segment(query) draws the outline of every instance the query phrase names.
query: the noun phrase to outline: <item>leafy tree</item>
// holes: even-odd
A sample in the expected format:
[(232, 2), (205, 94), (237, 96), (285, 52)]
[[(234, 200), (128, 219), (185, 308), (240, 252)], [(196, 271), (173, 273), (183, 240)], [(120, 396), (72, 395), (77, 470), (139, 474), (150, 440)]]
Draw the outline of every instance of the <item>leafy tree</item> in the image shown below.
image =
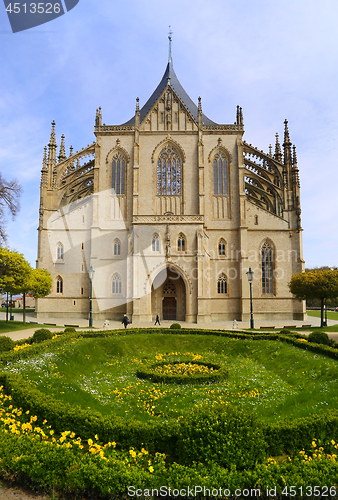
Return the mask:
[(5, 242), (7, 237), (5, 229), (6, 223), (6, 212), (9, 211), (14, 219), (20, 208), (19, 199), (21, 192), (21, 187), (17, 180), (6, 181), (0, 173), (0, 244)]
[(45, 269), (32, 269), (29, 263), (24, 259), (23, 255), (16, 252), (11, 251), (6, 248), (0, 247), (0, 289), (13, 295), (21, 293), (23, 294), (23, 322), (26, 323), (25, 302), (25, 295), (31, 293), (36, 297), (40, 297), (50, 294), (52, 283), (52, 279), (49, 272)]
[(289, 284), (289, 288), (292, 294), (294, 294), (298, 299), (303, 300), (320, 299), (321, 311), (321, 326), (323, 326), (323, 322), (324, 300), (338, 297), (338, 269), (331, 270), (329, 269), (316, 269), (308, 272), (303, 272), (293, 275)]
[(23, 255), (0, 246), (0, 287), (3, 291), (13, 295), (20, 293), (26, 281), (32, 270), (28, 262), (24, 259)]
[(47, 269), (31, 269), (30, 273), (27, 273), (26, 278), (20, 290), (23, 294), (23, 322), (26, 323), (25, 306), (25, 294), (32, 294), (36, 297), (42, 297), (48, 295), (51, 291), (52, 283), (52, 279), (50, 274)]

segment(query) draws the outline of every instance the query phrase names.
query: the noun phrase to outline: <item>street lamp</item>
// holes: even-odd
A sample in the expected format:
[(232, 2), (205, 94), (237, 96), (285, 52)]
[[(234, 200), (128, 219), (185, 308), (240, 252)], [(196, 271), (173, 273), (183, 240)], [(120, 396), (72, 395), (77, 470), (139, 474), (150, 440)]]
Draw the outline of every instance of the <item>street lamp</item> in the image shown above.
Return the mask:
[(249, 271), (246, 273), (250, 287), (250, 328), (253, 329), (254, 327), (253, 311), (252, 296), (252, 284), (254, 272), (251, 269), (251, 267), (249, 267)]
[(89, 327), (91, 327), (93, 326), (92, 309), (92, 283), (94, 276), (95, 271), (92, 267), (92, 265), (91, 265), (88, 271), (90, 282), (90, 306), (89, 323)]

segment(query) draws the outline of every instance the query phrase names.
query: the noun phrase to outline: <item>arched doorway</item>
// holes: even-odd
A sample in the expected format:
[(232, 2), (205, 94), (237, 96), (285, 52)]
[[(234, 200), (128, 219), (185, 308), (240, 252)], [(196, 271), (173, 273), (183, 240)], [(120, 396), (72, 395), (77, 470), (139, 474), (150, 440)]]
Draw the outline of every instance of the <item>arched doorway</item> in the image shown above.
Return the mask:
[(154, 280), (152, 286), (152, 314), (155, 319), (157, 313), (162, 320), (173, 320), (184, 321), (186, 312), (186, 293), (185, 284), (181, 276), (175, 269), (169, 267), (159, 272), (159, 273)]

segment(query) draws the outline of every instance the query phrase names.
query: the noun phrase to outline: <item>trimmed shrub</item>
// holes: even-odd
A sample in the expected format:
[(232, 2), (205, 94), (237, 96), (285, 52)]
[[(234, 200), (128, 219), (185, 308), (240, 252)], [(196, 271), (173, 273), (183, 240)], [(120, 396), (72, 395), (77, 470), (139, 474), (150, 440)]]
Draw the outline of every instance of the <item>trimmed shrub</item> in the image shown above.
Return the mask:
[(281, 329), (279, 333), (284, 335), (288, 335), (292, 333), (289, 329), (284, 328), (282, 329)]
[(1, 336), (0, 339), (0, 352), (7, 352), (13, 349), (15, 345), (15, 343), (10, 337), (6, 336)]
[(75, 333), (76, 331), (77, 330), (73, 327), (67, 327), (64, 329), (64, 333), (68, 334), (71, 333)]
[(170, 329), (176, 329), (174, 330), (179, 329), (180, 329), (182, 328), (180, 324), (176, 323), (173, 323), (170, 327)]
[(53, 335), (48, 329), (38, 329), (40, 330), (36, 330), (33, 335), (33, 343), (40, 343), (46, 340), (48, 340), (52, 339)]
[(315, 344), (331, 345), (331, 340), (328, 336), (326, 332), (322, 331), (314, 331), (308, 335), (308, 342), (317, 343)]

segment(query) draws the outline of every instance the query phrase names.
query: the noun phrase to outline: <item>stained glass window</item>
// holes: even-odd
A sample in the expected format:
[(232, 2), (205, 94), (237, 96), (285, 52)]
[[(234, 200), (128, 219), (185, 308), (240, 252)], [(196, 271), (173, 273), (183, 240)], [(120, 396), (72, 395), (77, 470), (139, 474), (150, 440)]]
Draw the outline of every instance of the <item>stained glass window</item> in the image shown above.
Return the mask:
[(224, 239), (223, 238), (219, 241), (218, 248), (218, 255), (221, 256), (225, 256), (226, 252), (226, 244)]
[(125, 179), (126, 173), (125, 164), (125, 160), (119, 151), (113, 158), (112, 163), (112, 188), (117, 195), (125, 194), (125, 183), (126, 185)]
[(185, 251), (185, 238), (183, 234), (180, 234), (178, 238), (177, 245), (178, 248), (177, 248), (179, 252), (181, 251)]
[(64, 256), (64, 247), (62, 243), (58, 243), (57, 250), (57, 260), (63, 260)]
[(122, 286), (121, 279), (118, 273), (116, 273), (113, 275), (112, 284), (112, 293), (115, 294), (121, 294)]
[(157, 195), (181, 195), (181, 164), (179, 156), (176, 150), (169, 145), (167, 145), (161, 152), (157, 164)]
[(273, 294), (273, 248), (271, 244), (267, 241), (262, 245), (261, 254), (262, 276), (262, 294)]
[(63, 293), (63, 280), (59, 275), (56, 280), (56, 293), (61, 294)]
[(213, 161), (214, 177), (214, 195), (224, 195), (228, 193), (227, 178), (227, 161), (225, 157), (222, 153), (218, 152), (215, 156)]
[(222, 273), (219, 277), (217, 283), (217, 290), (218, 294), (226, 294), (227, 292), (227, 283), (226, 276)]
[(119, 256), (121, 253), (121, 243), (119, 239), (116, 239), (114, 242), (114, 256)]

